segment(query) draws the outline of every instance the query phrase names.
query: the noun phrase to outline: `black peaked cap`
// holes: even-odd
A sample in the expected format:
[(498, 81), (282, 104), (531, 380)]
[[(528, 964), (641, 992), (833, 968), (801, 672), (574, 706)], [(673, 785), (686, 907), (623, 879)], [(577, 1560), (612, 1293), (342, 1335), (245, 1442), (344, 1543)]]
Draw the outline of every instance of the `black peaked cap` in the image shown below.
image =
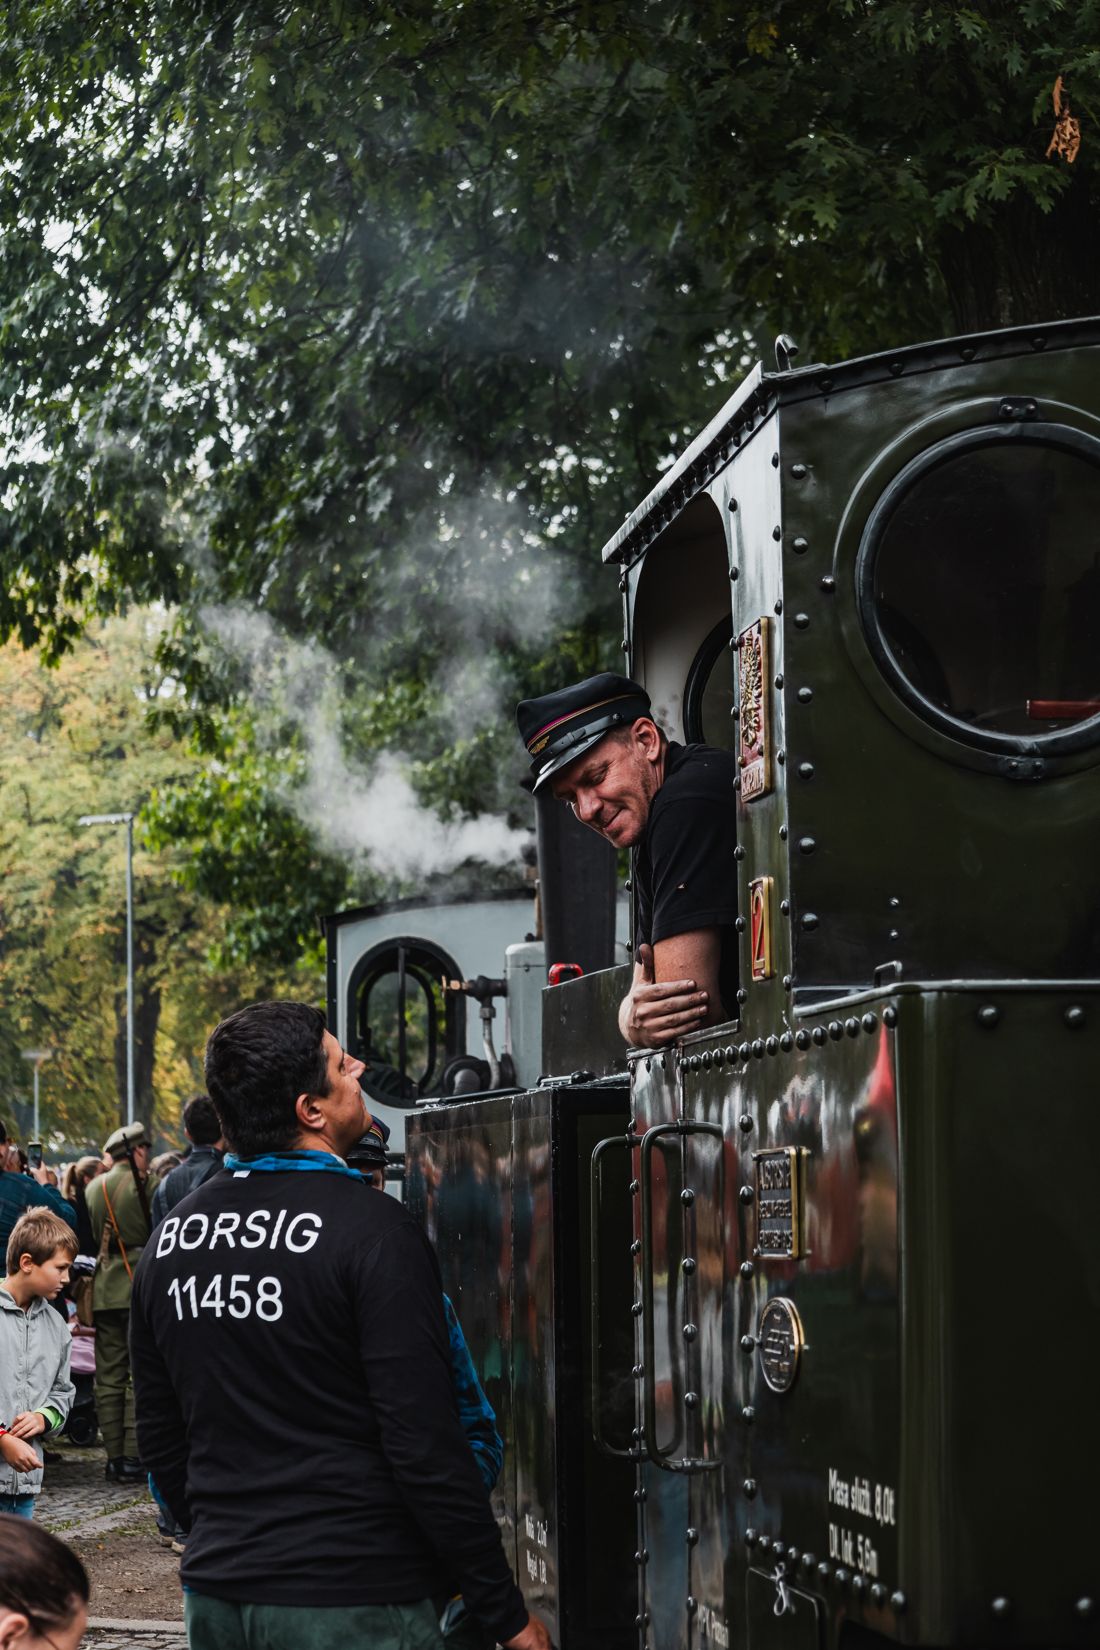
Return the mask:
[(651, 700), (643, 688), (632, 680), (608, 671), (539, 697), (522, 701), (517, 707), (516, 716), (518, 730), (530, 757), (535, 791), (556, 772), (570, 764), (612, 730), (632, 725), (639, 717), (651, 715)]

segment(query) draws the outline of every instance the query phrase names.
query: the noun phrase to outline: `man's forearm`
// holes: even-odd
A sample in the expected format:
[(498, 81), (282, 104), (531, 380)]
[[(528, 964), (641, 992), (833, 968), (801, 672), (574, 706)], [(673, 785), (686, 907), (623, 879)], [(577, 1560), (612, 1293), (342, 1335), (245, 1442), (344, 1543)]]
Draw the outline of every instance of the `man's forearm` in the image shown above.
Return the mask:
[(661, 1047), (705, 1024), (711, 1000), (707, 992), (698, 988), (697, 980), (684, 969), (680, 978), (674, 977), (671, 963), (679, 942), (669, 941), (656, 946), (641, 944), (631, 989), (620, 1005), (618, 1020), (620, 1032), (627, 1043), (637, 1047)]

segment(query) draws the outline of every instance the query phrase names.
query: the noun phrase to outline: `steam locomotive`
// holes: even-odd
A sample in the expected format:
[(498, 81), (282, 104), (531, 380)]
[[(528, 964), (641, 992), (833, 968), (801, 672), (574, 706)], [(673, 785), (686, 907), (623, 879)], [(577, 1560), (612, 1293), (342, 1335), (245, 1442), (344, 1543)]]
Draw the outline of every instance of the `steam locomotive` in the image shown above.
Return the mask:
[[(408, 1112), (406, 1199), (430, 1233), (507, 1443), (497, 1509), (521, 1586), (563, 1650), (832, 1650), (843, 1647), (1100, 1645), (1098, 1318), (1100, 1255), (1094, 1173), (1100, 1154), (1100, 319), (945, 340), (835, 365), (794, 366), (790, 339), (779, 339), (775, 372), (758, 366), (604, 548), (623, 596), (624, 654), (669, 735), (738, 752), (738, 1018), (659, 1051), (624, 1050), (614, 1019), (630, 966), (591, 966), (578, 978), (542, 987), (540, 1072), (471, 1098), (442, 1094)], [(569, 925), (541, 947), (539, 965), (572, 960)]]

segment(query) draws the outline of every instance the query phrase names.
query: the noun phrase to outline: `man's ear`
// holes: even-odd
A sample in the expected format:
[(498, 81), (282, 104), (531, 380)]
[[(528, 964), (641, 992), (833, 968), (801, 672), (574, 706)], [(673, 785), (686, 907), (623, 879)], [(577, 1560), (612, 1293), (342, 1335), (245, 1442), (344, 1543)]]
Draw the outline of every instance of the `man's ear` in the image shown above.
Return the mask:
[[(298, 1095), (295, 1105), (295, 1114), (302, 1130), (308, 1133), (319, 1132), (324, 1128), (326, 1119), (319, 1097), (308, 1093)], [(2, 1641), (0, 1641), (0, 1650), (2, 1650)]]
[[(29, 1252), (22, 1252), (18, 1259), (18, 1271), (28, 1274), (35, 1264), (33, 1257)], [(0, 1646), (4, 1641), (0, 1638)]]
[(660, 754), (661, 748), (661, 734), (655, 722), (650, 717), (641, 717), (634, 722), (631, 729), (638, 747), (644, 756), (651, 761), (655, 761)]
[(16, 1644), (29, 1632), (30, 1624), (28, 1617), (24, 1613), (16, 1612), (5, 1617), (0, 1626), (0, 1650), (7, 1650)]

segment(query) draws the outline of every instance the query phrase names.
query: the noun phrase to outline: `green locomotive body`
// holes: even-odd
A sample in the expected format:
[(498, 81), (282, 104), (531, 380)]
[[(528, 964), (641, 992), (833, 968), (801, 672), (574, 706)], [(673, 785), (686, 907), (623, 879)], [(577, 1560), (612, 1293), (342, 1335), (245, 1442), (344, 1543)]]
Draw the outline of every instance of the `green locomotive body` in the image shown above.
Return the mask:
[[(431, 1226), (470, 1338), (507, 1417), (513, 1467), (499, 1508), (532, 1606), (549, 1613), (563, 1650), (598, 1645), (818, 1650), (879, 1639), (925, 1646), (1100, 1644), (1100, 1559), (1093, 1533), (1100, 1425), (1093, 1393), (1100, 1259), (1091, 1170), (1100, 1157), (1100, 779), (1100, 321), (1083, 321), (942, 342), (836, 366), (754, 373), (604, 550), (621, 575), (627, 660), (669, 735), (733, 747), (740, 755), (737, 863), (740, 957), (737, 1019), (655, 1052), (624, 1052), (613, 1019), (627, 970), (590, 975), (544, 992), (544, 1084), (527, 1094), (427, 1108), (409, 1124), (411, 1202)], [(491, 1117), (479, 1193), (502, 1210), (493, 1315), (480, 1322), (476, 1271), (453, 1276), (464, 1234), (431, 1195)]]

